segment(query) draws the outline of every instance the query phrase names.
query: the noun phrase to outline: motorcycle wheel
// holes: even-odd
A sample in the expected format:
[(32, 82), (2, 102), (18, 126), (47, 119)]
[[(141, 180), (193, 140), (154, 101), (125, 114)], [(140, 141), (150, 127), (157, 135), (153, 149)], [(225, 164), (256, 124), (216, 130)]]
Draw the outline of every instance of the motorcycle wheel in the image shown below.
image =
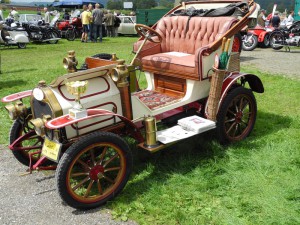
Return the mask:
[(69, 29), (68, 31), (67, 29), (65, 36), (68, 41), (74, 41), (76, 37), (76, 35), (74, 29)]
[(258, 47), (265, 48), (269, 47), (270, 43), (270, 35), (268, 34), (266, 34), (264, 38), (263, 42), (260, 42), (258, 45), (260, 46)]
[(270, 37), (270, 46), (275, 50), (279, 50), (284, 47), (282, 46), (277, 46), (280, 45), (284, 45), (284, 36), (281, 32), (275, 31), (277, 32), (273, 32)]
[(257, 36), (256, 36), (252, 34), (247, 34), (245, 38), (245, 40), (243, 40), (242, 45), (242, 49), (245, 51), (250, 51), (254, 50), (257, 46), (258, 42), (258, 40)]
[(69, 147), (60, 160), (56, 172), (57, 189), (60, 196), (69, 206), (80, 209), (88, 209), (97, 207), (111, 200), (120, 193), (128, 181), (132, 168), (132, 155), (128, 144), (119, 136), (115, 134), (106, 132), (95, 132), (81, 138), (75, 143)]
[(27, 48), (26, 47), (26, 43), (19, 43), (17, 44), (18, 48), (23, 49)]
[[(48, 39), (54, 38), (58, 38), (59, 36), (59, 34), (57, 32), (53, 31), (49, 31), (46, 36), (47, 36)], [(48, 41), (49, 44), (57, 44), (58, 42), (58, 40), (51, 40), (53, 41)]]
[(256, 119), (257, 110), (257, 106), (255, 98), (251, 90), (243, 87), (237, 87), (232, 90), (226, 95), (217, 115), (217, 132), (218, 138), (221, 144), (225, 144), (242, 140), (246, 138), (251, 132), (254, 126)]

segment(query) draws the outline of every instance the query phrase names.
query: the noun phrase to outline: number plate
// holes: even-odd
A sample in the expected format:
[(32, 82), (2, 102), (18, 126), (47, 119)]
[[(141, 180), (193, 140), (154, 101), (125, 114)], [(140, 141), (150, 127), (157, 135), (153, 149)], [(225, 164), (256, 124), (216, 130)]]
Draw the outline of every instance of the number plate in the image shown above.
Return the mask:
[(48, 139), (49, 138), (45, 138), (45, 139), (42, 150), (42, 155), (46, 156), (49, 159), (56, 162), (58, 161), (59, 154), (61, 149), (61, 144)]

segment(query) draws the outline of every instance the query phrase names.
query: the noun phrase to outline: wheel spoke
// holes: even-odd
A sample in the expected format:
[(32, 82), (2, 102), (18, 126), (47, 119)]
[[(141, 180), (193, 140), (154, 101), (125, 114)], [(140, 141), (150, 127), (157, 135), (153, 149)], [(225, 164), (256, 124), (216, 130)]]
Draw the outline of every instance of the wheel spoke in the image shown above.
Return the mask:
[(115, 182), (115, 181), (104, 175), (103, 174), (103, 178), (110, 182), (110, 183), (114, 184)]
[(233, 128), (235, 124), (236, 126), (236, 123), (234, 122), (227, 131), (226, 133), (227, 133), (228, 135)]
[(106, 172), (119, 170), (122, 168), (120, 167), (114, 167), (110, 168), (107, 168), (103, 171)]
[(92, 186), (94, 182), (94, 180), (91, 180), (89, 184), (85, 194), (84, 197), (87, 198), (91, 190)]
[(82, 165), (87, 169), (90, 170), (91, 168), (89, 165), (82, 161), (83, 160), (78, 159), (77, 162), (78, 162)]
[(71, 176), (72, 177), (87, 176), (90, 174), (86, 172), (79, 172), (77, 173), (72, 173)]
[(93, 149), (90, 151), (92, 163), (92, 166), (95, 166), (96, 162), (95, 163), (95, 158), (94, 149)]
[(228, 108), (228, 112), (232, 114), (234, 116), (237, 114), (235, 113), (229, 109)]
[(101, 153), (100, 160), (95, 164), (97, 165), (101, 165), (106, 154), (107, 150), (107, 145), (103, 150), (102, 155)]
[(235, 137), (238, 129), (239, 125), (237, 122), (234, 130), (233, 137)]
[(228, 123), (236, 121), (235, 120), (235, 118), (231, 118), (233, 119), (229, 119), (225, 121), (225, 124)]
[(117, 153), (107, 161), (105, 163), (103, 166), (104, 168), (117, 157), (118, 157), (118, 154)]
[(73, 191), (77, 190), (77, 189), (89, 180), (90, 180), (90, 178), (88, 175), (86, 178), (82, 180), (82, 181), (72, 188)]
[(97, 181), (97, 186), (99, 194), (102, 195), (103, 193), (102, 187), (99, 179)]

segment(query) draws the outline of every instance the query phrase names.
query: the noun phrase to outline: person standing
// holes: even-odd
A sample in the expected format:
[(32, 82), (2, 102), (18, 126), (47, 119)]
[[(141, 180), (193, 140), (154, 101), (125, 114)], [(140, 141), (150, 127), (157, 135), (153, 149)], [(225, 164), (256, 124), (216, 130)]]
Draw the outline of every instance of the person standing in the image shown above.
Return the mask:
[(45, 23), (48, 24), (50, 23), (50, 12), (49, 12), (47, 7), (44, 7), (44, 14), (45, 12), (44, 19)]
[(107, 13), (104, 18), (105, 23), (107, 31), (107, 36), (109, 37), (113, 37), (115, 36), (114, 27), (115, 16), (112, 14), (110, 10), (107, 10)]
[(266, 23), (265, 25), (266, 20), (266, 16), (265, 15), (266, 11), (263, 9), (262, 8), (260, 15), (258, 17), (258, 25), (263, 26), (261, 27), (265, 27)]
[(294, 20), (294, 16), (293, 18), (294, 14), (294, 11), (290, 11), (290, 13), (286, 21), (286, 25), (289, 27), (293, 24)]
[(9, 14), (9, 18), (15, 19), (13, 20), (15, 21), (19, 21), (19, 13), (17, 12), (15, 7), (12, 7), (10, 13)]
[(278, 28), (280, 24), (280, 20), (279, 13), (278, 11), (275, 11), (274, 15), (271, 20), (272, 25), (274, 28)]
[[(93, 22), (93, 18), (91, 15), (89, 27), (88, 39), (91, 41), (93, 41), (93, 31), (94, 29), (93, 24), (94, 26)], [(88, 5), (88, 10), (91, 14), (92, 16), (93, 6), (92, 4), (91, 4)]]
[(121, 19), (117, 16), (119, 15), (115, 16), (114, 28), (115, 36), (116, 38), (118, 35), (118, 29), (120, 25), (121, 21)]
[(83, 5), (83, 12), (81, 14), (81, 18), (83, 27), (83, 31), (82, 35), (81, 42), (87, 42), (87, 39), (89, 31), (89, 26), (91, 18), (91, 12), (88, 11), (88, 7), (85, 5)]
[(97, 38), (99, 37), (99, 41), (102, 42), (102, 26), (104, 14), (102, 10), (100, 8), (100, 4), (97, 3), (95, 6), (95, 8), (92, 12), (92, 15), (94, 23), (93, 28), (94, 32), (94, 36), (93, 38), (94, 42), (97, 42)]

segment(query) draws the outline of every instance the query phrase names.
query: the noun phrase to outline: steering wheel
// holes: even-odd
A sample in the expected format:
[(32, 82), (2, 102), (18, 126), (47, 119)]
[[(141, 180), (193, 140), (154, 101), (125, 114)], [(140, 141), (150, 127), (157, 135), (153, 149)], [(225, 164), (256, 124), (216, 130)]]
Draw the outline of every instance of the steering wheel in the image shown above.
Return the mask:
[[(162, 41), (162, 37), (161, 36), (158, 32), (151, 28), (145, 25), (141, 24), (136, 24), (135, 27), (136, 30), (139, 35), (154, 43), (160, 43)], [(153, 37), (154, 37), (157, 36), (159, 40), (154, 40)]]

